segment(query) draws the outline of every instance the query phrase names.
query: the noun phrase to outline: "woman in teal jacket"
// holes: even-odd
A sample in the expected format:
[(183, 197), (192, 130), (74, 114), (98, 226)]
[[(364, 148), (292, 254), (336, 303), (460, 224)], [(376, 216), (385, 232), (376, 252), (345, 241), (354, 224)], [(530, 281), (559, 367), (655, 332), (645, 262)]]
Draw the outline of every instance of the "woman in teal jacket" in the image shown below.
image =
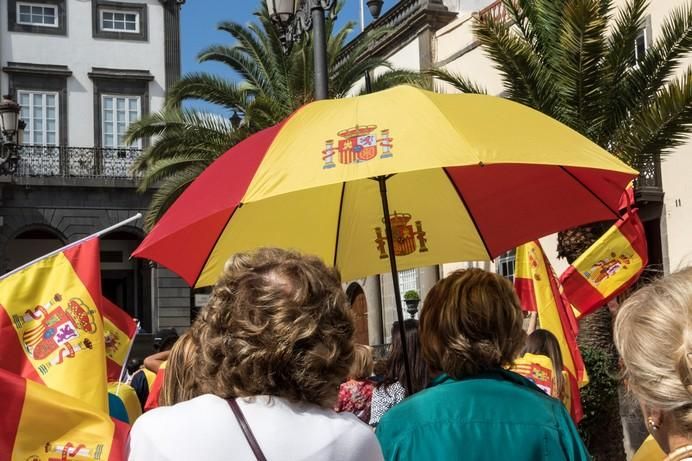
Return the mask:
[(426, 298), (420, 322), (422, 348), (426, 359), (432, 368), (440, 372), (429, 388), (404, 401), (383, 416), (376, 431), (387, 461), (453, 460), (472, 461), (558, 461), (588, 461), (589, 456), (570, 418), (561, 402), (548, 396), (525, 378), (504, 369), (518, 354), (525, 340), (520, 304), (510, 283), (501, 276), (477, 269), (456, 271), (436, 284)]

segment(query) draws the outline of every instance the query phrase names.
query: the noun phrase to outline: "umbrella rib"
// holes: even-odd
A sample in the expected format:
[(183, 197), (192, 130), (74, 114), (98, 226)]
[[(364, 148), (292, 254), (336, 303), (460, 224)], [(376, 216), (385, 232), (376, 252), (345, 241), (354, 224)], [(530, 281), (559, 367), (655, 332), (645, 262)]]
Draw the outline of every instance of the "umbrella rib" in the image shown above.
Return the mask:
[(484, 248), (489, 259), (492, 259), (492, 255), (485, 239), (484, 235), (483, 235), (471, 209), (465, 199), (460, 189), (456, 185), (452, 179), (446, 168), (443, 167), (442, 169), (449, 181), (451, 185), (456, 192), (464, 207), (467, 211), (472, 222), (480, 239), (483, 244)]
[(204, 262), (201, 266), (192, 286), (193, 290), (195, 288), (204, 270), (208, 263), (210, 257), (217, 245), (220, 239), (237, 209), (241, 208), (243, 204), (242, 201), (235, 206), (233, 210), (230, 214), (224, 226), (222, 226), (220, 231), (216, 238), (214, 244), (210, 248), (209, 252), (205, 258)]
[(337, 263), (338, 250), (340, 233), (341, 219), (342, 215), (344, 198), (345, 192), (346, 182), (342, 182), (342, 186), (340, 200), (339, 209), (337, 219), (336, 233), (335, 240), (335, 244), (333, 260), (333, 266), (336, 267)]
[(614, 210), (599, 196), (595, 193), (577, 177), (564, 166), (560, 164), (560, 169), (568, 175), (581, 186), (585, 189), (594, 197), (605, 207), (611, 212), (612, 212), (616, 219), (620, 217), (620, 214)]

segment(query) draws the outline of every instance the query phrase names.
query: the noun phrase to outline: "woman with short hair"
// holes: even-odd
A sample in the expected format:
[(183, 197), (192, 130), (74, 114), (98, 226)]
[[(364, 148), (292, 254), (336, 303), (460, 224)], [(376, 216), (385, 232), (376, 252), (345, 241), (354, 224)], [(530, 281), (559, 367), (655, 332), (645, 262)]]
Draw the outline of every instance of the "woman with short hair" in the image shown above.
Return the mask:
[(500, 275), (476, 269), (455, 272), (437, 283), (428, 294), (421, 312), (420, 335), (423, 353), (431, 369), (440, 372), (428, 388), (403, 401), (383, 416), (376, 432), (386, 460), (440, 460), (457, 459), (467, 461), (495, 460), (532, 461), (588, 460), (589, 456), (570, 418), (562, 404), (544, 393), (528, 380), (506, 369), (517, 356), (524, 344), (523, 318), (519, 302), (511, 284)]
[(289, 251), (269, 248), (236, 255), (229, 260), (206, 305), (192, 329), (192, 334), (198, 353), (193, 370), (196, 384), (204, 394), (185, 402), (151, 411), (139, 419), (132, 429), (129, 446), (129, 461), (182, 460), (298, 460), (379, 461), (382, 455), (374, 434), (352, 414), (333, 412), (339, 386), (347, 375), (353, 359), (353, 341), (354, 326), (338, 272), (329, 268), (319, 259)]
[(666, 461), (692, 460), (692, 266), (665, 277), (641, 289), (624, 302), (617, 314), (615, 324), (615, 342), (624, 364), (624, 377), (629, 389), (639, 400), (648, 430), (667, 455)]

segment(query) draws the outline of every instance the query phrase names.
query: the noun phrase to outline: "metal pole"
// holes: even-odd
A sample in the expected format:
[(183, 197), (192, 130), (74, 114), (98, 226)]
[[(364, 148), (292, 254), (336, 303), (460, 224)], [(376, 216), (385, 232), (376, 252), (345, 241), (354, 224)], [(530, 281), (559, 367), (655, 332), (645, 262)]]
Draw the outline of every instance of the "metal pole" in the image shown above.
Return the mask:
[(328, 75), (326, 49), (325, 14), (324, 10), (320, 5), (318, 0), (312, 0), (312, 6), (313, 43), (314, 57), (314, 88), (316, 100), (328, 99)]
[(401, 296), (398, 277), (398, 271), (397, 267), (393, 241), (393, 235), (388, 204), (386, 181), (389, 177), (379, 176), (374, 179), (378, 180), (382, 204), (390, 265), (394, 290), (395, 301), (403, 352), (406, 377), (407, 389), (409, 396), (413, 392), (410, 367), (405, 330)]

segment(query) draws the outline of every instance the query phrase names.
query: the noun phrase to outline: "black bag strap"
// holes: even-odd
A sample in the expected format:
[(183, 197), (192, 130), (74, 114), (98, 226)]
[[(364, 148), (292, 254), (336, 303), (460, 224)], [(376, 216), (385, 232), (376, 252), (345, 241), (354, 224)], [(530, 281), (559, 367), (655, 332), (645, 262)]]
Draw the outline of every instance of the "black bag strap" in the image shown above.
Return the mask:
[(252, 451), (258, 461), (267, 461), (267, 460), (261, 449), (238, 404), (234, 398), (227, 399), (227, 401)]

